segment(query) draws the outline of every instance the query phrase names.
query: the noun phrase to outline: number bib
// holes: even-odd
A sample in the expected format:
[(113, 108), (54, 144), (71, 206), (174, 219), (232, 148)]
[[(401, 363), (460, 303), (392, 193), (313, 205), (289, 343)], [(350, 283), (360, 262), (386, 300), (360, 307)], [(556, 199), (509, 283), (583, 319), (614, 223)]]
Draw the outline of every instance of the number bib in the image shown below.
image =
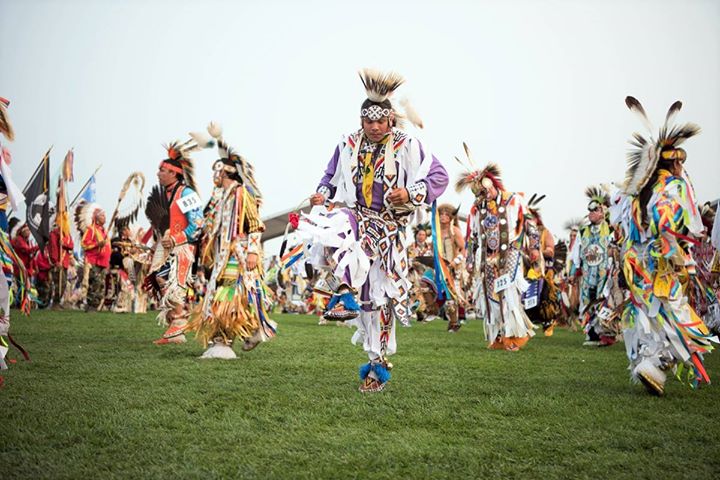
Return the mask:
[(494, 293), (498, 293), (508, 288), (511, 284), (512, 280), (509, 273), (507, 273), (495, 279), (494, 284)]
[(194, 192), (191, 194), (183, 197), (177, 198), (176, 203), (180, 209), (180, 211), (184, 214), (188, 212), (202, 207), (200, 197)]
[(524, 307), (526, 310), (531, 309), (537, 306), (538, 304), (538, 297), (536, 296), (531, 296), (533, 297), (529, 297), (524, 300)]
[(612, 316), (613, 312), (613, 310), (607, 307), (603, 306), (597, 314), (597, 317), (602, 320), (607, 320)]

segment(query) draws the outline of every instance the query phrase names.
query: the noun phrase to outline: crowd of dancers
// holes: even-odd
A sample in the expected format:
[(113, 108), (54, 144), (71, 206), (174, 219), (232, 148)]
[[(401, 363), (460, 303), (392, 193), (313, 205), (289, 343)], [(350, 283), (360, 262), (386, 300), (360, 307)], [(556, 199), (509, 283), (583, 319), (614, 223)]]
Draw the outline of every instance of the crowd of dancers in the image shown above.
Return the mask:
[[(567, 238), (553, 235), (544, 224), (540, 209), (543, 192), (528, 195), (506, 188), (499, 164), (479, 166), (464, 143), (463, 173), (455, 180), (456, 191), (470, 193), (473, 203), (462, 229), (457, 206), (438, 202), (451, 181), (442, 162), (404, 128), (410, 123), (422, 129), (422, 120), (407, 100), (396, 101), (393, 94), (405, 81), (400, 75), (367, 69), (359, 72), (367, 97), (360, 107), (361, 128), (341, 138), (309, 198), (310, 210), (291, 213), (279, 256), (266, 260), (261, 241), (264, 229), (260, 214), (262, 199), (252, 164), (228, 145), (218, 124), (166, 146), (166, 158), (159, 163), (156, 184), (145, 199), (145, 177), (134, 172), (122, 186), (116, 208), (109, 220), (100, 205), (84, 200), (68, 208), (62, 181), (72, 177), (72, 151), (67, 156), (54, 205), (30, 199), (26, 221), (7, 217), (8, 207), (17, 209), (23, 195), (11, 179), (9, 150), (2, 145), (0, 197), (0, 253), (7, 282), (0, 282), (0, 369), (8, 350), (10, 304), (14, 302), (27, 314), (32, 306), (139, 314), (155, 308), (164, 330), (156, 345), (183, 343), (191, 332), (204, 348), (202, 358), (236, 358), (235, 343), (245, 352), (274, 337), (278, 326), (271, 318), (273, 311), (317, 313), (323, 322), (334, 321), (356, 328), (351, 341), (363, 347), (368, 359), (360, 368), (360, 392), (381, 392), (391, 378), (390, 356), (397, 351), (396, 326), (445, 318), (448, 332), (456, 333), (468, 319), (482, 320), (487, 348), (514, 352), (522, 349), (539, 330), (550, 338), (558, 325), (583, 330), (587, 347), (625, 342), (631, 376), (651, 393), (663, 396), (668, 373), (694, 386), (710, 382), (703, 359), (717, 341), (720, 317), (717, 295), (720, 284), (720, 224), (716, 216), (717, 202), (699, 203), (684, 165), (688, 155), (680, 145), (700, 131), (698, 125), (674, 123), (683, 104), (675, 101), (658, 131), (653, 128), (640, 102), (628, 96), (625, 105), (640, 117), (649, 132), (633, 134), (625, 182), (599, 184), (586, 189), (585, 217), (567, 221)], [(203, 203), (196, 190), (192, 152), (217, 147), (210, 201)], [(0, 129), (8, 142), (14, 140), (6, 100), (0, 99)], [(134, 225), (143, 204), (151, 228), (143, 230)], [(296, 242), (288, 246), (290, 231)]]

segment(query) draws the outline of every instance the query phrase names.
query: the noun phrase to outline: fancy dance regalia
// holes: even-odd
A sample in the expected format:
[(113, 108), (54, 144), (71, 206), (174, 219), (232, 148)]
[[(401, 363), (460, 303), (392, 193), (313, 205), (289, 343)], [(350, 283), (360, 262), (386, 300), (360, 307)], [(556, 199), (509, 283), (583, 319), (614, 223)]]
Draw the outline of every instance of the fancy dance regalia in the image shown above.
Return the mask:
[(720, 245), (720, 237), (717, 236), (720, 232), (715, 233), (717, 237), (713, 239), (714, 226), (719, 223), (717, 219), (716, 209), (707, 201), (700, 209), (701, 215), (705, 230), (698, 244), (694, 245), (691, 253), (696, 264), (696, 274), (690, 277), (688, 288), (688, 303), (703, 320), (709, 329), (716, 334), (720, 332), (720, 305), (718, 301), (718, 291), (720, 291), (720, 259), (715, 244)]
[(534, 194), (528, 202), (528, 209), (536, 228), (536, 233), (525, 238), (529, 245), (539, 243), (541, 257), (535, 262), (528, 262), (526, 278), (530, 285), (523, 295), (523, 301), (526, 313), (533, 323), (542, 325), (545, 336), (552, 336), (557, 319), (560, 313), (559, 291), (555, 283), (555, 241), (553, 236), (542, 220), (538, 204), (544, 199), (545, 195), (538, 196)]
[[(333, 271), (334, 293), (324, 317), (331, 319), (358, 318), (353, 322), (358, 329), (353, 338), (353, 343), (361, 342), (370, 361), (360, 369), (362, 392), (380, 391), (390, 377), (388, 356), (396, 352), (395, 328), (396, 320), (408, 325), (410, 312), (408, 297), (411, 287), (405, 237), (405, 228), (412, 212), (418, 207), (432, 203), (444, 190), (448, 182), (447, 173), (438, 160), (426, 151), (421, 143), (398, 128), (400, 117), (389, 98), (404, 81), (399, 75), (366, 69), (360, 74), (368, 96), (362, 105), (360, 114), (363, 128), (343, 138), (335, 150), (313, 198), (316, 206), (300, 221), (298, 233), (310, 247), (310, 261), (315, 267)], [(327, 209), (320, 202), (344, 202), (347, 208)], [(405, 103), (406, 114), (416, 126), (422, 126), (416, 115)], [(354, 296), (359, 292), (359, 304)]]
[(612, 312), (617, 305), (608, 303), (611, 285), (610, 280), (613, 267), (613, 259), (611, 252), (613, 246), (613, 232), (606, 218), (609, 199), (608, 195), (602, 188), (593, 186), (586, 189), (585, 193), (589, 200), (587, 207), (589, 223), (581, 228), (572, 252), (573, 264), (572, 276), (579, 277), (579, 315), (586, 334), (585, 345), (598, 346), (606, 346), (615, 343), (616, 328), (611, 324), (615, 316)]
[(213, 164), (215, 191), (205, 211), (205, 221), (202, 231), (201, 263), (210, 269), (204, 300), (193, 315), (194, 319), (188, 329), (194, 331), (201, 344), (207, 348), (201, 358), (237, 358), (232, 346), (236, 338), (243, 342), (242, 350), (247, 351), (252, 349), (259, 343), (275, 336), (277, 325), (268, 316), (268, 289), (264, 283), (261, 241), (264, 225), (260, 219), (258, 208), (261, 198), (254, 179), (252, 164), (229, 148), (223, 139), (220, 127), (211, 123), (207, 130), (217, 141), (220, 158)]
[(81, 245), (84, 253), (85, 261), (83, 276), (83, 291), (86, 296), (84, 302), (87, 309), (98, 309), (104, 301), (105, 297), (106, 279), (110, 263), (111, 249), (110, 240), (104, 226), (105, 222), (105, 212), (99, 205), (82, 201), (75, 209), (75, 222), (78, 230), (82, 236)]
[[(678, 101), (671, 106), (656, 139), (635, 133), (630, 143), (634, 147), (628, 154), (628, 168), (622, 190), (612, 197), (611, 222), (620, 224), (624, 233), (623, 268), (631, 297), (623, 313), (624, 337), (632, 378), (643, 383), (650, 394), (663, 395), (665, 390), (666, 372), (671, 371), (681, 378), (685, 376), (683, 370), (687, 370), (687, 377), (693, 386), (710, 381), (703, 364), (703, 356), (713, 349), (712, 342), (718, 341), (688, 303), (686, 289), (688, 277), (694, 273), (695, 266), (690, 249), (702, 235), (703, 226), (693, 187), (684, 168), (687, 152), (678, 146), (699, 132), (700, 128), (694, 124), (674, 125), (674, 118), (683, 105)], [(626, 97), (626, 105), (641, 117), (649, 130), (650, 123), (640, 103), (634, 97)]]
[[(483, 169), (464, 173), (455, 184), (459, 193), (469, 186), (476, 198), (469, 216), (468, 262), (474, 278), (473, 291), (476, 307), (484, 319), (485, 339), (491, 349), (519, 350), (534, 334), (533, 325), (523, 309), (522, 294), (529, 288), (523, 273), (523, 252), (527, 247), (532, 262), (539, 258), (539, 243), (536, 228), (522, 194), (506, 191), (500, 177), (499, 166), (490, 164)], [(533, 239), (533, 244), (526, 246), (524, 240), (526, 236)], [(472, 161), (466, 146), (467, 160)]]
[(195, 242), (199, 235), (203, 220), (201, 200), (196, 192), (194, 176), (194, 167), (189, 154), (193, 151), (213, 146), (215, 142), (201, 134), (191, 134), (191, 139), (183, 143), (175, 142), (166, 147), (168, 157), (159, 164), (158, 178), (160, 183), (153, 188), (147, 200), (146, 215), (152, 227), (155, 238), (155, 249), (148, 275), (145, 280), (145, 288), (154, 292), (159, 298), (159, 313), (157, 317), (159, 324), (167, 327), (161, 338), (153, 342), (159, 345), (171, 343), (184, 343), (186, 339), (184, 334), (190, 313), (187, 304), (188, 289), (192, 286), (192, 267), (195, 255)]
[(4, 337), (9, 336), (10, 322), (10, 291), (13, 277), (17, 268), (18, 283), (17, 281), (19, 303), (23, 312), (29, 315), (30, 305), (27, 294), (30, 286), (29, 279), (22, 260), (17, 255), (12, 246), (9, 236), (7, 213), (8, 203), (16, 210), (24, 199), (22, 192), (13, 182), (10, 168), (11, 158), (10, 152), (2, 143), (2, 136), (9, 141), (14, 141), (14, 131), (7, 112), (10, 102), (4, 98), (0, 97), (0, 151), (0, 264), (2, 268), (0, 283), (0, 370), (6, 369), (5, 356), (8, 350), (8, 345)]
[(12, 207), (13, 211), (18, 211), (19, 207), (24, 201), (24, 196), (20, 188), (14, 183), (10, 166), (12, 160), (12, 156), (9, 149), (3, 145), (2, 141), (3, 137), (11, 143), (14, 139), (14, 130), (10, 121), (7, 110), (10, 104), (10, 101), (0, 96), (0, 139), (0, 228), (7, 234), (9, 234), (9, 227), (7, 215), (8, 206)]

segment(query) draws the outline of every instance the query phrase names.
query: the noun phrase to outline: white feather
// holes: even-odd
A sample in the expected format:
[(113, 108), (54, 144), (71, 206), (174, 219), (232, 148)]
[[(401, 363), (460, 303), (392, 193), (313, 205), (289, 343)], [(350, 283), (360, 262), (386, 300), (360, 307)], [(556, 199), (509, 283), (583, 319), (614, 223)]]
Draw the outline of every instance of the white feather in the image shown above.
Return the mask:
[(222, 127), (218, 124), (214, 122), (210, 122), (210, 123), (207, 128), (208, 133), (214, 138), (217, 139), (221, 138), (223, 132)]
[(410, 122), (418, 128), (422, 129), (424, 125), (422, 119), (417, 111), (406, 96), (400, 100), (400, 103), (403, 108), (405, 112), (405, 115)]
[(189, 134), (192, 139), (195, 143), (195, 145), (190, 144), (189, 148), (183, 149), (184, 152), (188, 152), (201, 149), (207, 148), (211, 148), (215, 144), (213, 138), (205, 132), (190, 132)]

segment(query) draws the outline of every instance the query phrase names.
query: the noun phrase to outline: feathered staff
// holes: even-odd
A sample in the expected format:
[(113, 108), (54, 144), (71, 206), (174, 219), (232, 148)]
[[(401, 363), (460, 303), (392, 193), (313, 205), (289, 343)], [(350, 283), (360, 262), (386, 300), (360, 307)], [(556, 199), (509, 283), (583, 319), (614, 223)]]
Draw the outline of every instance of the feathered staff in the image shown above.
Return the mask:
[(140, 172), (133, 172), (125, 181), (119, 195), (115, 210), (111, 216), (108, 237), (112, 238), (113, 231), (116, 226), (120, 230), (134, 221), (137, 217), (143, 201), (143, 192), (145, 184), (145, 176)]
[(7, 109), (10, 105), (10, 101), (0, 96), (0, 133), (4, 134), (8, 141), (14, 141), (14, 130), (10, 121), (9, 117), (7, 113)]

